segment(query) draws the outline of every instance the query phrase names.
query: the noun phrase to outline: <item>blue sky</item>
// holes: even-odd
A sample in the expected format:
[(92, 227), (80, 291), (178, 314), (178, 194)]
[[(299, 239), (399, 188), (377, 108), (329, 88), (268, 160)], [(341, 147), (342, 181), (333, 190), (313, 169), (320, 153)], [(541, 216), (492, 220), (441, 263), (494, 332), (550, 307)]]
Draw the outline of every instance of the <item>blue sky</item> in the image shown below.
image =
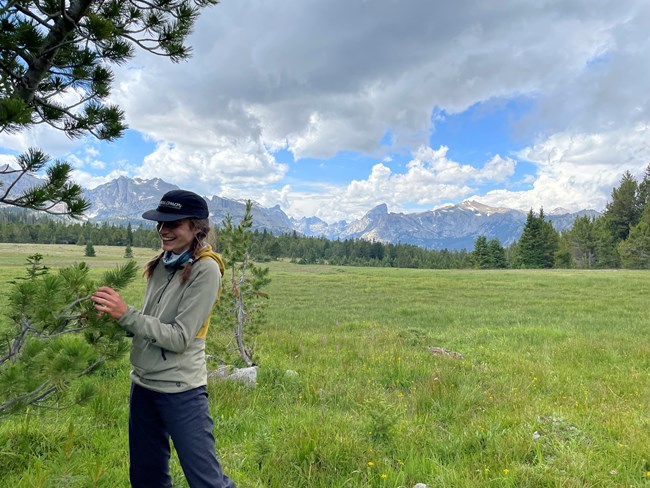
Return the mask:
[(190, 40), (195, 52), (189, 61), (177, 64), (141, 52), (129, 65), (114, 67), (115, 81), (110, 101), (123, 107), (130, 128), (121, 140), (108, 144), (88, 138), (72, 141), (45, 126), (16, 135), (0, 134), (0, 162), (10, 162), (13, 155), (35, 145), (73, 164), (75, 180), (90, 189), (121, 175), (146, 179), (157, 177), (204, 195), (254, 200), (265, 206), (279, 205), (290, 217), (317, 216), (329, 222), (358, 218), (378, 204), (387, 203), (390, 212), (416, 212), (473, 199), (487, 205), (522, 209), (603, 209), (625, 170), (640, 178), (650, 161), (650, 41), (646, 33), (650, 22), (650, 3), (645, 0), (578, 0), (523, 2), (518, 0), (434, 2), (419, 0), (286, 0), (280, 3), (260, 0), (225, 0), (203, 13)]

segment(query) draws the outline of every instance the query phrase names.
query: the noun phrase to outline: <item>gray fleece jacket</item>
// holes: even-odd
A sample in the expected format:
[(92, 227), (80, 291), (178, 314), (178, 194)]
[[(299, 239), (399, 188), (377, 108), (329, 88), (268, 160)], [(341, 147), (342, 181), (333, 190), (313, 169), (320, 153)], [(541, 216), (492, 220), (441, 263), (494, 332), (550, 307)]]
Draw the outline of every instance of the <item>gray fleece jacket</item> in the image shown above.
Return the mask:
[(222, 258), (207, 246), (201, 251), (200, 257), (194, 261), (189, 279), (183, 284), (180, 279), (183, 266), (174, 271), (166, 268), (160, 261), (147, 283), (142, 311), (130, 306), (118, 323), (134, 335), (130, 358), (132, 365), (131, 378), (134, 383), (151, 390), (167, 393), (183, 392), (207, 384), (207, 373), (205, 355), (205, 337), (213, 308), (219, 297), (223, 264)]

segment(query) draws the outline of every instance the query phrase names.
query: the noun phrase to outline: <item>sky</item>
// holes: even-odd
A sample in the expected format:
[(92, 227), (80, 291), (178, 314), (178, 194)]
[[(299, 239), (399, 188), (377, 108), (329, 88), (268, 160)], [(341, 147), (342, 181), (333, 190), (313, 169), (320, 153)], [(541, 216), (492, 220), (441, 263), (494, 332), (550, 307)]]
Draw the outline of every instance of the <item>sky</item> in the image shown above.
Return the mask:
[(386, 203), (390, 212), (421, 212), (471, 199), (490, 206), (550, 212), (557, 208), (603, 210), (626, 170), (640, 180), (650, 162), (650, 5), (647, 0), (343, 0), (225, 0), (203, 12), (188, 42), (194, 49), (190, 60), (176, 64), (164, 58), (141, 52), (127, 64), (114, 68), (115, 80), (110, 100), (123, 108), (129, 129), (121, 139), (110, 144), (89, 138), (71, 140), (61, 133), (43, 126), (14, 135), (0, 133), (0, 163), (34, 145), (74, 165), (74, 180), (91, 189), (119, 176), (162, 179), (205, 196), (253, 200), (266, 207), (278, 205), (292, 218), (316, 216), (330, 223), (359, 218), (378, 204)]

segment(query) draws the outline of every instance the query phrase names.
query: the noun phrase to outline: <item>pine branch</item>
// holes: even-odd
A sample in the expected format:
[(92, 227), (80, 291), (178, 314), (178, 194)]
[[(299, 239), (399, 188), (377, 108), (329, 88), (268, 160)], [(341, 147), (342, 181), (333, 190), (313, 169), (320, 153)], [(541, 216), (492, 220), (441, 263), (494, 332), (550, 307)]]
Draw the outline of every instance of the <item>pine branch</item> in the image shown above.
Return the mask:
[(14, 8), (26, 16), (32, 18), (42, 26), (51, 31), (52, 27), (52, 26), (28, 9), (24, 8), (20, 4), (16, 4)]
[[(42, 408), (45, 406), (38, 404), (60, 389), (57, 385), (52, 385), (45, 389), (51, 382), (47, 380), (38, 387), (31, 391), (0, 404), (0, 418), (11, 414), (17, 405), (29, 405)], [(89, 374), (105, 361), (105, 358), (100, 358), (77, 375), (76, 378), (80, 378)], [(66, 382), (64, 384), (66, 385), (70, 382)]]
[[(41, 394), (42, 390), (47, 387), (50, 382), (48, 380), (32, 391), (6, 401), (0, 405), (0, 417), (6, 416), (12, 413), (15, 407), (19, 405), (32, 403), (32, 398), (38, 398)], [(46, 390), (44, 395), (49, 395), (55, 391), (56, 387), (53, 386)]]
[(27, 320), (27, 318), (21, 315), (20, 324), (20, 331), (14, 338), (9, 345), (7, 354), (0, 358), (0, 366), (6, 362), (10, 360), (14, 361), (18, 356), (24, 345), (27, 338), (28, 332), (33, 329)]

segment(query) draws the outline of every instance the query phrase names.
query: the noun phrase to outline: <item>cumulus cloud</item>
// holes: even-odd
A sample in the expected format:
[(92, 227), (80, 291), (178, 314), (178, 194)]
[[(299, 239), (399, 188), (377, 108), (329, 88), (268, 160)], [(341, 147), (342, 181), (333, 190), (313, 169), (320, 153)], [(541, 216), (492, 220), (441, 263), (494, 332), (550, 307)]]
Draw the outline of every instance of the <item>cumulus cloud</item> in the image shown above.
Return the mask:
[(60, 157), (78, 148), (84, 144), (84, 140), (80, 139), (70, 139), (57, 130), (45, 125), (39, 125), (17, 133), (10, 133), (0, 132), (0, 148), (4, 148), (4, 152), (9, 152), (22, 153), (33, 147), (39, 148), (53, 157)]
[(561, 207), (570, 210), (591, 209), (602, 210), (610, 198), (612, 189), (618, 185), (622, 174), (628, 171), (640, 180), (646, 167), (650, 162), (650, 127), (639, 125), (633, 130), (624, 129), (598, 134), (586, 134), (558, 133), (520, 152), (519, 158), (537, 164), (538, 171), (531, 189), (518, 192), (503, 190), (494, 190), (484, 195), (475, 195), (471, 197), (489, 205), (499, 205), (523, 210)]
[(261, 188), (281, 180), (287, 170), (287, 166), (276, 162), (274, 157), (263, 147), (250, 140), (242, 147), (243, 143), (232, 145), (214, 140), (194, 146), (179, 144), (159, 144), (155, 151), (145, 158), (142, 166), (137, 169), (136, 176), (144, 179), (159, 177), (183, 187), (190, 187), (205, 195), (217, 195), (239, 199), (238, 193), (246, 189)]
[[(473, 191), (473, 185), (487, 180), (500, 181), (514, 173), (515, 161), (497, 155), (478, 168), (451, 160), (447, 158), (448, 147), (442, 146), (436, 150), (423, 146), (415, 150), (415, 157), (406, 164), (407, 172), (393, 172), (389, 162), (378, 163), (374, 165), (368, 178), (364, 180), (355, 180), (346, 186), (319, 188), (310, 193), (304, 192), (298, 197), (300, 206), (292, 194), (286, 198), (290, 212), (298, 207), (308, 207), (314, 210), (313, 214), (327, 221), (333, 221), (360, 217), (373, 207), (386, 202), (390, 211), (403, 212), (432, 208), (444, 202), (465, 197)], [(323, 197), (323, 192), (330, 197)]]
[[(283, 8), (261, 1), (225, 2), (204, 14), (193, 40), (196, 56), (181, 69), (172, 69), (158, 59), (142, 58), (146, 70), (126, 70), (120, 81), (124, 89), (117, 99), (126, 106), (131, 124), (160, 138), (165, 137), (208, 136), (212, 131), (287, 145), (297, 157), (327, 158), (344, 149), (370, 153), (377, 150), (377, 142), (387, 129), (395, 132), (394, 144), (416, 147), (424, 142), (432, 129), (431, 112), (435, 106), (452, 113), (461, 112), (478, 101), (519, 93), (536, 93), (562, 86), (583, 71), (585, 65), (613, 45), (611, 27), (627, 19), (630, 10), (614, 2), (601, 8), (598, 16), (591, 15), (585, 2), (565, 2), (561, 7), (551, 6), (522, 8), (518, 2), (508, 1), (488, 6), (465, 0), (443, 5), (415, 0), (371, 2), (348, 0), (304, 0)], [(154, 92), (148, 89), (153, 83), (158, 89)], [(202, 123), (197, 130), (194, 121)]]

